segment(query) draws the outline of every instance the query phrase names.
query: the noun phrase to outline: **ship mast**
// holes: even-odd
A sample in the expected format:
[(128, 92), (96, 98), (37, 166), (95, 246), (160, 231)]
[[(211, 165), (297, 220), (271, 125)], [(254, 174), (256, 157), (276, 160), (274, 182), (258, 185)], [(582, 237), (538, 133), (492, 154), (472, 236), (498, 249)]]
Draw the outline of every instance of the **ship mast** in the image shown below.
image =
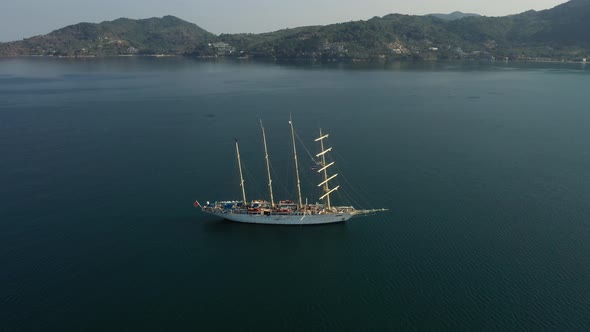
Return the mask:
[(292, 138), (293, 146), (294, 157), (296, 174), (297, 185), (298, 193), (298, 208), (302, 208), (303, 204), (302, 203), (302, 198), (301, 194), (300, 181), (299, 173), (297, 156), (295, 140), (294, 133), (294, 129), (292, 119), (290, 114), (290, 118), (289, 122), (291, 129)]
[(272, 188), (272, 182), (270, 169), (270, 165), (267, 147), (265, 132), (265, 130), (261, 120), (260, 119), (260, 124), (262, 131), (264, 145), (266, 164), (267, 168), (268, 180), (268, 184), (270, 195), (271, 208), (272, 207), (274, 207), (274, 200)]
[(241, 181), (240, 184), (242, 191), (243, 201), (244, 207), (247, 204), (245, 192), (244, 180), (242, 170), (241, 160), (240, 156), (238, 142), (236, 138), (235, 140), (235, 144), (236, 148), (237, 158), (239, 168), (240, 178)]
[(320, 141), (321, 152), (316, 155), (316, 157), (321, 157), (321, 162), (322, 168), (318, 170), (318, 173), (323, 172), (323, 181), (317, 187), (323, 186), (324, 195), (320, 197), (320, 201), (326, 198), (327, 208), (331, 210), (330, 194), (335, 191), (339, 189), (339, 185), (332, 189), (329, 188), (328, 182), (336, 177), (339, 174), (336, 174), (328, 178), (328, 174), (327, 169), (335, 163), (326, 164), (326, 160), (325, 155), (332, 150), (332, 147), (324, 150), (324, 145), (323, 140), (329, 136), (329, 134), (323, 135), (321, 128), (319, 129), (320, 137), (314, 140), (317, 142)]

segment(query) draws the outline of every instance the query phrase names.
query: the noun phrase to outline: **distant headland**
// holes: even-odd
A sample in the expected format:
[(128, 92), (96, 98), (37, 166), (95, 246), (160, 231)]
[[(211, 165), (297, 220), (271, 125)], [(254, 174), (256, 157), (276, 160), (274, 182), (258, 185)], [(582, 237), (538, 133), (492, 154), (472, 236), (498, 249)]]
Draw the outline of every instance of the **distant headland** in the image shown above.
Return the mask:
[(416, 59), (478, 59), (560, 61), (575, 61), (586, 62), (590, 55), (590, 0), (572, 0), (551, 9), (540, 11), (528, 11), (520, 14), (500, 17), (488, 17), (458, 12), (447, 14), (435, 14), (420, 16), (392, 14), (363, 21), (357, 21), (321, 26), (309, 26), (258, 34), (227, 34), (215, 35), (194, 24), (172, 16), (136, 20), (124, 18), (100, 23), (81, 23), (68, 26), (45, 35), (0, 44), (0, 56), (53, 56), (86, 57), (148, 55), (245, 58), (326, 61), (358, 61)]

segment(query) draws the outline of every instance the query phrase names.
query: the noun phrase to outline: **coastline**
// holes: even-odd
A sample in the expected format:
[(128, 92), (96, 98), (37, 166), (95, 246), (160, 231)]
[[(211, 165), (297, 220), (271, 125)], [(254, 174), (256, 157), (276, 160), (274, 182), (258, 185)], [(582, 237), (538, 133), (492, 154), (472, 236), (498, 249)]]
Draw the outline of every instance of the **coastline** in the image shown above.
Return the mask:
[(69, 59), (95, 59), (118, 58), (184, 58), (208, 60), (247, 61), (269, 62), (314, 63), (373, 63), (412, 62), (442, 62), (446, 61), (469, 62), (475, 61), (497, 63), (556, 63), (579, 64), (585, 64), (589, 61), (579, 60), (551, 59), (543, 58), (511, 59), (500, 59), (465, 58), (449, 59), (427, 58), (362, 58), (332, 58), (324, 59), (302, 58), (287, 58), (265, 57), (238, 57), (216, 56), (196, 56), (176, 54), (147, 54), (143, 55), (129, 54), (123, 54), (119, 55), (94, 55), (72, 56), (36, 55), (0, 55), (0, 59), (19, 58), (46, 58)]

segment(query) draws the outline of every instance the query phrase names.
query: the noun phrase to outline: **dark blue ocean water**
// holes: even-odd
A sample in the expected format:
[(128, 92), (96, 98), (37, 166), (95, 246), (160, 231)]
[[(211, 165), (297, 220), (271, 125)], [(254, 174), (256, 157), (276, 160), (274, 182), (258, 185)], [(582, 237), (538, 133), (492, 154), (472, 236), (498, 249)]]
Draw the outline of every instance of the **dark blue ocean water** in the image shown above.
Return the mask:
[[(0, 331), (231, 330), (493, 330), (588, 329), (590, 322), (590, 68), (572, 64), (456, 63), (408, 63), (322, 66), (202, 61), (172, 58), (127, 58), (119, 59), (0, 59)], [(289, 112), (293, 115), (299, 137), (313, 153), (318, 126), (329, 132), (344, 191), (334, 199), (365, 208), (389, 207), (386, 213), (329, 226), (293, 227), (245, 225), (219, 220), (192, 208), (193, 201), (240, 198), (233, 142), (238, 137), (246, 169), (246, 187), (249, 197), (266, 197), (264, 160), (258, 118), (264, 118), (274, 172), (276, 196), (295, 198), (288, 129)], [(315, 202), (314, 176), (303, 171), (304, 196)], [(299, 150), (305, 169), (307, 152)]]

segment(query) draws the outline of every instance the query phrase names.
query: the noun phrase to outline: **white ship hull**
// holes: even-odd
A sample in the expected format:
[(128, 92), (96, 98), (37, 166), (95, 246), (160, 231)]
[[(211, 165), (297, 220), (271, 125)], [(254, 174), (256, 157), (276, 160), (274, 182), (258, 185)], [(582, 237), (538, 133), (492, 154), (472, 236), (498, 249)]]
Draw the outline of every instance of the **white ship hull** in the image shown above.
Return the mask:
[(354, 215), (350, 213), (320, 214), (310, 215), (273, 215), (251, 214), (241, 214), (204, 211), (206, 212), (231, 221), (244, 223), (263, 224), (292, 225), (305, 225), (324, 224), (344, 222), (350, 219)]

